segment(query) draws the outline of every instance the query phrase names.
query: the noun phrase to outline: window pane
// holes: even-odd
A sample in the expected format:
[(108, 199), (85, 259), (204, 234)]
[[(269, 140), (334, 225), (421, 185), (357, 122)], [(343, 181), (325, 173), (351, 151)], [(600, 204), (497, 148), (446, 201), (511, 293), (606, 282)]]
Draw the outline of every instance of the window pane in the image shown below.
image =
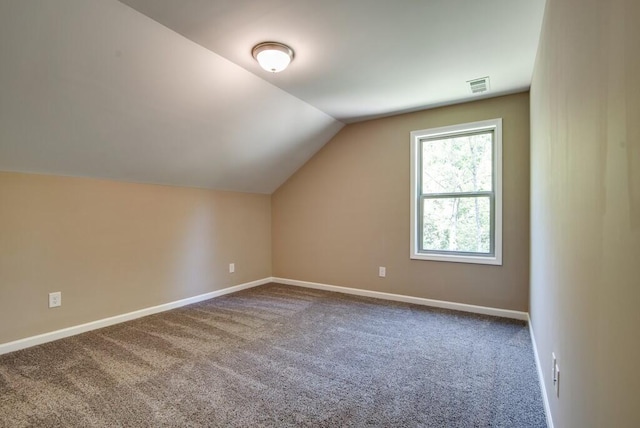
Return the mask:
[(490, 199), (487, 195), (482, 197), (447, 198), (423, 199), (423, 234), (422, 238), (423, 250), (430, 251), (446, 251), (484, 253), (491, 253), (490, 222)]
[(423, 194), (434, 193), (441, 193), (487, 191), (492, 191), (492, 131), (480, 134), (464, 135), (433, 140), (422, 140), (422, 190)]

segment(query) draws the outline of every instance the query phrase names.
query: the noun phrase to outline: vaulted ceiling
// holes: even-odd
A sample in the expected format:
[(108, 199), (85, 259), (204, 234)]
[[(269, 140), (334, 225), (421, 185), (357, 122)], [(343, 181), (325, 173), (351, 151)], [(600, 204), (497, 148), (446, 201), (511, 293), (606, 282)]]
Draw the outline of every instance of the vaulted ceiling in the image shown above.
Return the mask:
[[(491, 91), (479, 97), (495, 96), (528, 89), (541, 26), (544, 0), (267, 0), (0, 0), (0, 170), (56, 174), (265, 193), (272, 192), (347, 123), (479, 98), (471, 94), (465, 81), (487, 75), (491, 80)], [(267, 39), (288, 43), (297, 53), (291, 67), (279, 74), (264, 73), (251, 57), (251, 47)]]

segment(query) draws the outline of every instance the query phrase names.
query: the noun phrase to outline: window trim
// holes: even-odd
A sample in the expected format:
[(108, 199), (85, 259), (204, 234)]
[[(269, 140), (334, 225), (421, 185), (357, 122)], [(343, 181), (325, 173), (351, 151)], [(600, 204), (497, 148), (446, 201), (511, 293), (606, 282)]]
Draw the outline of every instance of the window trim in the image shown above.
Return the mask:
[[(502, 265), (502, 118), (493, 119), (421, 130), (411, 131), (411, 154), (410, 177), (411, 183), (410, 188), (411, 192), (410, 197), (411, 202), (410, 211), (411, 220), (410, 227), (410, 259), (480, 264)], [(422, 140), (461, 134), (467, 134), (489, 130), (494, 131), (493, 151), (492, 155), (493, 161), (494, 192), (493, 217), (493, 231), (494, 255), (483, 255), (471, 253), (441, 252), (420, 252), (419, 247), (419, 233), (418, 224), (422, 210), (422, 195), (418, 193), (420, 186), (419, 182), (421, 175), (419, 149)]]

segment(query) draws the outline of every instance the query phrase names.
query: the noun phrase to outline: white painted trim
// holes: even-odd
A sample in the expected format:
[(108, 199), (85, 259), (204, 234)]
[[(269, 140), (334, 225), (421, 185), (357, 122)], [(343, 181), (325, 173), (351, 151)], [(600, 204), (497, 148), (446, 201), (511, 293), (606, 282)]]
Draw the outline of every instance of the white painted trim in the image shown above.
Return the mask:
[[(410, 190), (411, 194), (410, 203), (410, 258), (414, 260), (425, 260), (450, 262), (495, 265), (502, 266), (502, 200), (503, 196), (502, 187), (502, 118), (493, 119), (415, 131), (410, 132), (411, 141), (410, 152)], [(421, 180), (419, 147), (422, 140), (426, 138), (451, 135), (462, 132), (482, 131), (480, 130), (494, 130), (493, 155), (494, 160), (493, 171), (495, 178), (494, 199), (495, 203), (494, 210), (494, 256), (489, 256), (423, 252), (418, 252), (418, 195), (419, 181)]]
[(262, 279), (233, 286), (207, 293), (143, 309), (66, 328), (6, 343), (0, 344), (0, 355), (60, 339), (93, 330), (109, 326), (142, 317), (188, 305), (254, 287), (272, 282), (272, 278), (268, 277)]
[(547, 423), (548, 428), (554, 428), (550, 406), (548, 396), (545, 385), (542, 368), (538, 352), (534, 334), (530, 318), (528, 315), (527, 318), (532, 344), (539, 380), (546, 417)]
[(433, 307), (435, 307), (495, 316), (521, 320), (527, 320), (529, 315), (525, 312), (472, 305), (460, 303), (430, 299), (375, 291), (360, 289), (296, 280), (274, 277), (273, 282), (290, 285), (336, 292), (369, 297), (387, 300), (404, 302)]

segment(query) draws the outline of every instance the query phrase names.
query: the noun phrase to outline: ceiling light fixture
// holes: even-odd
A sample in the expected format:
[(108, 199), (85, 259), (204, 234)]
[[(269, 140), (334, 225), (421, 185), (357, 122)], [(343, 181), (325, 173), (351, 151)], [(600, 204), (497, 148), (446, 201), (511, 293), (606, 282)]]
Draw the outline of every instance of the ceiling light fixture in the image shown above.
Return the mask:
[(282, 71), (287, 67), (294, 57), (294, 53), (291, 48), (281, 43), (275, 42), (263, 42), (253, 47), (252, 52), (253, 56), (264, 70), (274, 73)]

